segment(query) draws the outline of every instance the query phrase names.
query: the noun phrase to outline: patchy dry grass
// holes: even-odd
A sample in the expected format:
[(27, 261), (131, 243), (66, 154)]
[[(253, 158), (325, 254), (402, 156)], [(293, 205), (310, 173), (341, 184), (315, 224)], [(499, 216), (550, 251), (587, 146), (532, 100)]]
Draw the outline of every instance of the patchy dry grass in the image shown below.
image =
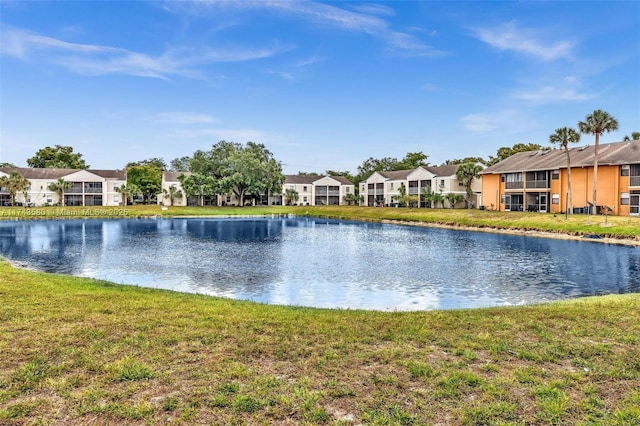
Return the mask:
[(475, 425), (498, 424), (640, 424), (640, 295), (608, 296), (526, 307), (447, 311), (390, 313), (282, 307), (118, 285), (107, 282), (20, 270), (0, 261), (0, 424), (363, 424), (454, 424)]

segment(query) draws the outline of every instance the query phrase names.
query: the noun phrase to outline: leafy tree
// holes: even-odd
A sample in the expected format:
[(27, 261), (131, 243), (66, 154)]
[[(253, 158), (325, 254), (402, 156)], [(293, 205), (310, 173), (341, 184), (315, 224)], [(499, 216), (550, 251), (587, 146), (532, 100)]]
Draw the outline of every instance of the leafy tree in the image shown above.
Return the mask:
[(289, 188), (285, 190), (285, 205), (293, 205), (299, 199), (299, 195), (297, 191), (295, 189)]
[(457, 159), (449, 160), (445, 161), (442, 165), (451, 165), (462, 164), (471, 162), (472, 163), (479, 163), (485, 165), (487, 165), (487, 161), (481, 157), (466, 157), (462, 159)]
[(122, 195), (122, 205), (126, 206), (130, 203), (132, 204), (133, 200), (133, 196), (142, 192), (140, 190), (135, 184), (132, 183), (128, 184), (123, 184), (114, 190)]
[(198, 204), (203, 207), (204, 204), (204, 196), (216, 196), (219, 192), (219, 184), (215, 177), (201, 173), (194, 173), (189, 175), (181, 174), (178, 178), (184, 191), (188, 197), (198, 197)]
[(568, 200), (567, 209), (570, 215), (572, 212), (572, 208), (573, 204), (572, 199), (571, 176), (571, 170), (570, 153), (568, 147), (569, 143), (578, 143), (580, 139), (580, 134), (572, 128), (564, 127), (562, 128), (557, 128), (554, 133), (549, 136), (549, 141), (553, 144), (559, 145), (564, 151), (567, 159), (568, 187)]
[(542, 147), (541, 145), (533, 143), (523, 144), (525, 143), (516, 143), (512, 148), (506, 147), (502, 147), (497, 150), (496, 156), (490, 156), (487, 165), (490, 166), (504, 160), (509, 157), (519, 152), (523, 152), (539, 150), (549, 150), (549, 147)]
[(466, 201), (467, 207), (470, 207), (472, 195), (473, 195), (472, 184), (474, 180), (480, 178), (480, 172), (484, 169), (479, 165), (474, 163), (468, 162), (470, 163), (465, 163), (459, 166), (456, 171), (456, 177), (458, 181), (462, 183), (465, 188), (466, 194)]
[(351, 173), (347, 171), (342, 171), (328, 170), (324, 172), (326, 173), (325, 174), (329, 176), (339, 176), (344, 177), (350, 181), (351, 183), (355, 183), (355, 177)]
[(54, 147), (46, 147), (41, 149), (32, 157), (27, 160), (28, 166), (34, 168), (59, 168), (82, 169), (88, 169), (89, 167), (82, 158), (82, 154), (73, 152), (73, 148), (70, 146), (55, 145)]
[(358, 168), (358, 172), (355, 178), (355, 183), (361, 182), (365, 180), (372, 175), (375, 171), (389, 171), (398, 170), (398, 166), (399, 162), (396, 158), (387, 157), (380, 159), (376, 159), (372, 157), (364, 161)]
[(403, 159), (396, 165), (396, 170), (404, 170), (415, 169), (421, 166), (429, 166), (429, 162), (426, 162), (428, 155), (427, 155), (420, 151), (421, 152), (411, 152), (407, 153)]
[(578, 127), (581, 133), (586, 134), (591, 134), (595, 135), (594, 155), (593, 192), (593, 214), (596, 214), (597, 198), (597, 183), (598, 161), (599, 140), (602, 133), (614, 131), (618, 129), (618, 121), (608, 113), (602, 110), (598, 109), (586, 116), (585, 121), (578, 121)]
[(57, 193), (59, 201), (59, 206), (64, 206), (64, 195), (65, 191), (73, 186), (72, 182), (64, 180), (63, 178), (58, 178), (55, 182), (51, 182), (48, 186), (48, 189), (52, 191)]
[(455, 205), (460, 202), (464, 200), (464, 197), (460, 194), (453, 193), (449, 193), (444, 196), (449, 203), (451, 209), (455, 208)]
[(302, 176), (321, 176), (318, 173), (314, 172), (308, 172), (298, 171), (297, 175)]
[[(4, 176), (0, 177), (0, 187), (6, 188), (10, 195), (11, 201), (11, 206), (15, 205), (16, 194), (20, 192), (24, 192), (28, 189), (30, 185), (30, 181), (23, 176), (19, 172), (11, 171), (8, 176)], [(26, 207), (26, 195), (24, 201)]]
[(127, 169), (127, 183), (135, 185), (143, 196), (143, 202), (147, 204), (158, 194), (161, 192), (162, 173), (162, 169), (158, 167), (158, 164), (151, 162), (137, 162), (142, 164), (130, 163)]
[(167, 191), (167, 189), (163, 189), (163, 191), (165, 198), (169, 198), (170, 202), (170, 206), (173, 206), (175, 199), (180, 199), (184, 196), (183, 195), (182, 191), (178, 189), (175, 185), (171, 185)]
[(225, 158), (219, 158), (217, 154), (213, 155), (214, 164), (221, 164), (218, 169), (222, 176), (220, 180), (222, 189), (228, 193), (233, 192), (239, 200), (239, 205), (243, 206), (246, 195), (258, 196), (260, 194), (279, 193), (285, 178), (282, 172), (281, 164), (275, 160), (272, 153), (262, 144), (247, 142), (245, 146), (236, 144), (223, 146), (221, 150), (224, 154)]
[(635, 131), (631, 133), (631, 136), (625, 135), (625, 138), (624, 136), (623, 141), (627, 141), (640, 140), (640, 132)]
[(151, 165), (162, 171), (167, 170), (167, 166), (163, 159), (155, 157), (148, 159), (132, 162), (128, 162), (124, 169), (129, 169), (130, 167), (137, 166), (144, 166)]
[(14, 164), (6, 162), (2, 162), (4, 163), (0, 163), (0, 168), (18, 168)]
[(191, 163), (191, 157), (185, 156), (184, 156), (170, 161), (170, 171), (177, 172), (185, 172), (190, 171)]

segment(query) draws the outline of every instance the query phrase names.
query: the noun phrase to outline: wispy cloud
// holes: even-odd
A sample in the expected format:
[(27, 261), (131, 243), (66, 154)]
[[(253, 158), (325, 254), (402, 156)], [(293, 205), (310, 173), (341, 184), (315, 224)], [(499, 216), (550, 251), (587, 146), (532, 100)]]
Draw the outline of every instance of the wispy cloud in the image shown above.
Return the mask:
[(488, 113), (477, 113), (467, 115), (461, 118), (463, 126), (466, 130), (477, 133), (488, 133), (498, 131), (502, 134), (509, 134), (523, 132), (532, 127), (532, 120), (524, 116), (516, 110), (506, 109)]
[(269, 47), (213, 49), (209, 48), (173, 47), (156, 56), (114, 47), (75, 43), (39, 35), (21, 29), (7, 28), (2, 30), (2, 45), (0, 53), (26, 60), (37, 60), (56, 64), (77, 73), (92, 75), (121, 74), (167, 79), (173, 76), (180, 76), (194, 78), (202, 78), (199, 67), (214, 63), (250, 61), (270, 57), (291, 49), (277, 44)]
[(475, 36), (482, 41), (500, 50), (511, 50), (529, 55), (545, 61), (549, 61), (564, 58), (570, 58), (574, 47), (575, 47), (575, 42), (568, 40), (542, 41), (541, 36), (535, 30), (527, 29), (518, 27), (514, 22), (510, 22), (501, 26), (488, 28), (479, 28), (474, 30)]
[(163, 112), (148, 117), (149, 120), (158, 123), (187, 125), (194, 124), (208, 124), (217, 122), (218, 120), (210, 115), (191, 112)]
[(589, 100), (598, 97), (601, 93), (586, 93), (581, 90), (582, 83), (576, 76), (568, 76), (560, 80), (551, 84), (543, 84), (532, 88), (515, 91), (510, 95), (514, 99), (522, 100), (537, 105), (564, 102)]
[(200, 15), (210, 13), (216, 8), (233, 8), (237, 10), (264, 10), (295, 17), (300, 17), (316, 24), (329, 26), (346, 31), (365, 33), (383, 40), (387, 45), (386, 51), (405, 55), (422, 56), (438, 56), (444, 53), (422, 42), (416, 36), (406, 33), (392, 30), (388, 22), (379, 15), (388, 16), (393, 15), (393, 11), (390, 7), (367, 4), (358, 5), (351, 10), (342, 9), (331, 4), (327, 4), (309, 1), (253, 0), (202, 0), (197, 2), (182, 2), (170, 1), (168, 9), (181, 10), (186, 10), (190, 13)]

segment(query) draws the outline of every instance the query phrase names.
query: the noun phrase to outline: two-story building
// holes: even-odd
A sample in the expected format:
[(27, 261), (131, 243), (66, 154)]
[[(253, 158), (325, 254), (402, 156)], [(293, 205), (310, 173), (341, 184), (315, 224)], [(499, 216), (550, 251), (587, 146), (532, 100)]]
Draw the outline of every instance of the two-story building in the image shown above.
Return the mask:
[[(256, 197), (256, 203), (266, 205), (283, 205), (286, 189), (297, 191), (298, 198), (292, 203), (298, 205), (345, 205), (344, 197), (349, 194), (353, 194), (355, 187), (349, 180), (341, 176), (295, 175), (285, 175), (285, 179), (281, 193), (261, 194)], [(231, 194), (211, 196), (197, 197), (187, 197), (178, 178), (182, 174), (189, 175), (189, 172), (175, 172), (163, 171), (162, 193), (158, 195), (158, 204), (169, 206), (171, 202), (168, 194), (172, 186), (181, 193), (181, 197), (174, 197), (173, 206), (199, 205), (238, 205), (237, 197)]]
[[(563, 213), (568, 210), (577, 213), (593, 211), (593, 184), (595, 149), (593, 145), (569, 148), (571, 168), (571, 206), (569, 202), (567, 157), (564, 150), (533, 151), (518, 153), (482, 171), (482, 190), (486, 208), (501, 211), (529, 211)], [(620, 215), (640, 215), (640, 141), (599, 144), (598, 165), (597, 197), (595, 211), (600, 213), (607, 209), (609, 213)]]
[[(404, 185), (407, 195), (419, 197), (419, 207), (432, 207), (426, 197), (425, 192), (437, 192), (445, 195), (450, 193), (459, 194), (466, 198), (466, 191), (463, 184), (456, 178), (456, 172), (459, 165), (446, 165), (444, 166), (421, 166), (415, 169), (392, 171), (376, 171), (365, 181), (360, 183), (360, 193), (364, 198), (363, 206), (384, 206), (393, 205), (400, 194), (400, 187)], [(472, 184), (473, 196), (471, 201), (477, 206), (481, 206), (481, 179), (476, 179)], [(445, 200), (444, 207), (450, 207), (449, 202)]]
[[(121, 185), (126, 183), (126, 172), (122, 170), (67, 169), (45, 168), (0, 168), (0, 176), (7, 176), (12, 172), (17, 172), (31, 182), (26, 194), (17, 194), (16, 201), (20, 203), (36, 206), (60, 204), (57, 192), (49, 190), (49, 185), (61, 178), (66, 181), (71, 183), (70, 187), (64, 191), (64, 206), (117, 206), (121, 204), (122, 198), (117, 190)], [(9, 194), (6, 188), (0, 188), (0, 204), (4, 205), (9, 202)]]

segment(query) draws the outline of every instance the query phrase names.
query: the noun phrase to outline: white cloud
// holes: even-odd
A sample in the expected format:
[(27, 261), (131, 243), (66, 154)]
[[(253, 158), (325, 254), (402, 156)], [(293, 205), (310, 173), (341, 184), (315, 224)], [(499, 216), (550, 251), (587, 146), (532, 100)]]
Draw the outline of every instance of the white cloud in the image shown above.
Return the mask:
[(198, 2), (170, 2), (168, 9), (185, 10), (193, 14), (199, 15), (211, 13), (212, 8), (233, 8), (239, 10), (264, 10), (278, 12), (291, 16), (300, 17), (314, 22), (319, 25), (327, 25), (347, 31), (364, 33), (369, 34), (386, 42), (389, 48), (393, 48), (403, 55), (428, 56), (436, 56), (444, 53), (423, 43), (416, 37), (410, 34), (391, 30), (388, 22), (378, 15), (392, 16), (394, 10), (389, 7), (365, 4), (354, 7), (354, 11), (342, 9), (331, 4), (308, 1), (254, 0), (203, 0)]
[(511, 94), (512, 98), (529, 102), (533, 104), (547, 104), (571, 101), (582, 101), (592, 99), (598, 97), (600, 93), (585, 93), (581, 91), (582, 81), (575, 76), (568, 76), (558, 81), (555, 81), (550, 84), (542, 84), (532, 88), (515, 91)]
[(523, 115), (516, 110), (501, 110), (489, 113), (477, 113), (467, 115), (461, 118), (462, 123), (465, 129), (477, 133), (488, 133), (498, 131), (502, 134), (511, 134), (524, 132), (528, 129), (532, 128), (532, 120)]
[(500, 50), (510, 50), (527, 54), (542, 60), (549, 61), (564, 58), (570, 58), (575, 43), (569, 40), (547, 41), (542, 41), (538, 39), (535, 31), (517, 27), (512, 21), (499, 27), (491, 28), (481, 28), (474, 31), (477, 38), (486, 43)]
[(159, 113), (149, 117), (150, 120), (158, 123), (177, 124), (183, 124), (187, 125), (194, 124), (209, 124), (217, 121), (214, 117), (204, 114), (189, 112), (166, 112), (162, 113)]
[(220, 49), (181, 47), (170, 48), (159, 55), (155, 56), (113, 47), (74, 43), (38, 35), (20, 29), (4, 29), (2, 33), (3, 40), (1, 53), (23, 59), (32, 59), (36, 55), (39, 60), (56, 64), (77, 73), (92, 75), (123, 74), (164, 79), (177, 75), (192, 78), (203, 78), (198, 68), (208, 64), (226, 62), (241, 62), (267, 58), (291, 49), (277, 44), (270, 47), (248, 49), (239, 47)]

